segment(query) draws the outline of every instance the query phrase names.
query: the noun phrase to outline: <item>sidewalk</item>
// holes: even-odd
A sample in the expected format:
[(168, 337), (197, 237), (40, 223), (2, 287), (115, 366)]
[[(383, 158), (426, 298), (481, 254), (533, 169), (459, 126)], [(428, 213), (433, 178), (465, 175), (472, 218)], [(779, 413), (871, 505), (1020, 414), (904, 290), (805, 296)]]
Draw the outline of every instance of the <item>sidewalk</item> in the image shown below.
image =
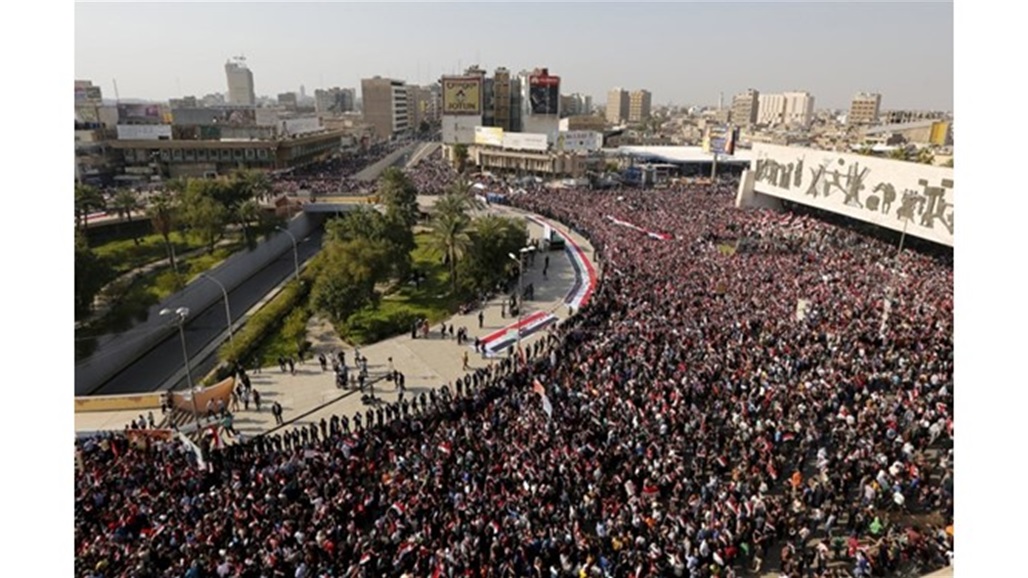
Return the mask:
[[(459, 346), (451, 337), (439, 338), (439, 324), (431, 326), (428, 338), (411, 339), (409, 332), (359, 349), (368, 360), (368, 372), (371, 380), (376, 380), (374, 392), (385, 404), (397, 401), (397, 392), (393, 383), (381, 379), (389, 370), (389, 357), (394, 368), (405, 375), (406, 399), (411, 399), (423, 392), (449, 384), (452, 392), (454, 381), (466, 373), (462, 368), (464, 352), (468, 353), (470, 371), (500, 362), (498, 358), (489, 359), (473, 352), (474, 337), (483, 337), (518, 322), (516, 318), (501, 316), (502, 297), (498, 296), (484, 307), (482, 328), (478, 323), (479, 310), (451, 317), (445, 324), (468, 328), (469, 343)], [(252, 386), (261, 394), (262, 408), (259, 413), (251, 404), (249, 411), (241, 410), (235, 414), (234, 428), (249, 438), (277, 427), (269, 409), (276, 400), (283, 407), (284, 431), (320, 423), (322, 418), (328, 420), (333, 414), (350, 416), (368, 409), (361, 401), (361, 392), (337, 388), (331, 366), (323, 373), (317, 359), (319, 352), (331, 358), (341, 349), (346, 352), (346, 361), (353, 372), (354, 348), (344, 344), (323, 328), (310, 337), (314, 344), (312, 358), (297, 365), (294, 376), (276, 366), (262, 368), (260, 373), (249, 372)], [(565, 251), (551, 251), (547, 279), (542, 276), (544, 254), (537, 255), (535, 265), (524, 267), (524, 285), (535, 284), (535, 300), (525, 302), (524, 318), (538, 311), (550, 312), (561, 321), (569, 314), (563, 299), (575, 282), (575, 272)], [(138, 414), (127, 416), (120, 426), (114, 425), (119, 417), (76, 413), (76, 430), (119, 429)], [(583, 237), (568, 231), (569, 236), (579, 245), (595, 266), (593, 249)], [(489, 211), (515, 217), (523, 213), (512, 208), (493, 205)], [(546, 335), (546, 329), (522, 338), (522, 346), (527, 347)], [(542, 226), (529, 222), (529, 231), (532, 239), (542, 236)]]

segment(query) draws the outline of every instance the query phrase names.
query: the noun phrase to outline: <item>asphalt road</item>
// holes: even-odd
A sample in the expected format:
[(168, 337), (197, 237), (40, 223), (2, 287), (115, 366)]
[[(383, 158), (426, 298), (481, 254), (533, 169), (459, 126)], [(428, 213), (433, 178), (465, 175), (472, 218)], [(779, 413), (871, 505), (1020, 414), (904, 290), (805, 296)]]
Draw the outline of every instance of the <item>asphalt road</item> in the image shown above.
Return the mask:
[[(134, 362), (115, 375), (93, 393), (99, 395), (125, 394), (156, 391), (178, 371), (182, 370), (183, 362), (182, 344), (178, 331), (172, 331), (167, 338)], [(217, 364), (216, 354), (200, 359), (195, 357), (214, 340), (224, 337), (227, 326), (224, 299), (220, 299), (203, 311), (192, 311), (187, 319), (184, 330), (192, 377), (196, 383)], [(229, 303), (234, 323), (248, 310), (295, 271), (292, 246), (284, 253), (245, 282), (229, 292)], [(305, 239), (301, 239), (298, 245), (298, 254), (301, 264), (318, 252), (321, 248), (324, 229), (320, 228)], [(181, 389), (187, 386), (185, 375), (175, 384), (174, 389)]]

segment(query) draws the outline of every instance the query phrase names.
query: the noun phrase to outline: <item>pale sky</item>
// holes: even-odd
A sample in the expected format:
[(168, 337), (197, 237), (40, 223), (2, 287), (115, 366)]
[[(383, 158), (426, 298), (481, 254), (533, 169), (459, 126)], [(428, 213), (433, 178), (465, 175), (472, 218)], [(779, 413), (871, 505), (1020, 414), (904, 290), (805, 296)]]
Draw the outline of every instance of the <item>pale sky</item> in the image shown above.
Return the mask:
[(75, 4), (75, 77), (101, 85), (105, 98), (114, 98), (113, 78), (122, 98), (162, 99), (227, 91), (223, 65), (230, 56), (244, 54), (254, 75), (256, 94), (275, 97), (278, 93), (336, 86), (359, 88), (360, 78), (381, 75), (423, 85), (475, 63), (491, 71), (502, 65), (515, 72), (543, 65), (562, 78), (561, 93), (583, 92), (602, 104), (610, 87), (651, 90), (654, 104), (715, 104), (721, 91), (729, 104), (733, 95), (751, 87), (765, 93), (805, 89), (814, 95), (816, 108), (847, 108), (855, 92), (882, 92), (882, 109), (953, 109), (953, 5), (949, 3), (686, 3), (666, 4), (532, 3), (478, 4), (447, 3), (309, 4), (234, 3), (230, 4)]

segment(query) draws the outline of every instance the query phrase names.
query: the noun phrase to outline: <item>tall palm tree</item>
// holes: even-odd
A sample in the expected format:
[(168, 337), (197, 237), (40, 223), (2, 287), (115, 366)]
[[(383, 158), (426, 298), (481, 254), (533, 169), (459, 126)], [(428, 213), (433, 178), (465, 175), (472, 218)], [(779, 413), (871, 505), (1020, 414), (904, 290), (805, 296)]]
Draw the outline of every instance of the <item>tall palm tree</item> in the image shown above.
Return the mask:
[(235, 211), (237, 219), (243, 228), (244, 238), (249, 245), (253, 244), (251, 229), (251, 225), (259, 222), (261, 217), (261, 209), (257, 201), (252, 198), (240, 204)]
[(450, 274), (451, 290), (456, 294), (457, 286), (457, 261), (464, 257), (471, 244), (471, 239), (468, 232), (471, 221), (465, 208), (467, 201), (459, 195), (452, 192), (441, 197), (433, 208), (434, 216), (432, 224), (431, 245), (435, 251), (444, 255), (448, 265)]
[[(143, 207), (140, 202), (136, 192), (129, 189), (119, 189), (115, 195), (112, 201), (113, 208), (118, 212), (123, 224), (128, 221), (131, 217), (132, 212), (137, 211)], [(133, 234), (133, 239), (138, 245), (138, 235)]]
[(163, 238), (173, 271), (178, 272), (173, 245), (170, 240), (170, 234), (174, 230), (177, 219), (178, 205), (176, 198), (167, 193), (163, 193), (152, 200), (147, 210), (148, 215), (154, 228)]
[(96, 188), (87, 184), (75, 184), (75, 207), (77, 220), (83, 230), (88, 228), (88, 215), (92, 212), (98, 210), (102, 210), (106, 208), (106, 201), (102, 193)]

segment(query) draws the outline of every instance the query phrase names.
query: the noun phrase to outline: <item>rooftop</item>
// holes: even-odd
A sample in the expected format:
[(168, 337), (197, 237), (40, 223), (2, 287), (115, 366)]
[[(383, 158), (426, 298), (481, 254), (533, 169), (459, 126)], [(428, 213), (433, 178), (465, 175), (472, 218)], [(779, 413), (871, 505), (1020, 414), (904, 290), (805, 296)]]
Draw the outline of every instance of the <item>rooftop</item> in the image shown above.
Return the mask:
[[(649, 157), (657, 159), (663, 162), (674, 163), (713, 162), (713, 154), (704, 152), (702, 147), (698, 146), (626, 146), (617, 147), (617, 153), (640, 157)], [(718, 155), (719, 162), (750, 162), (752, 158), (752, 151), (737, 148), (732, 156)]]

